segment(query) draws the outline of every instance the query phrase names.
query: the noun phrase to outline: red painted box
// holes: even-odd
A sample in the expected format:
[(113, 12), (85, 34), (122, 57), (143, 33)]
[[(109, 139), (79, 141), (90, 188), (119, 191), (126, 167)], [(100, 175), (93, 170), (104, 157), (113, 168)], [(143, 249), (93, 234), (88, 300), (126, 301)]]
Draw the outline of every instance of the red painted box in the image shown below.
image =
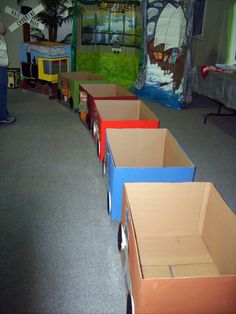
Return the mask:
[(102, 162), (104, 158), (106, 149), (106, 129), (109, 128), (158, 128), (160, 123), (156, 115), (150, 110), (146, 104), (139, 100), (95, 100), (96, 112), (94, 124), (95, 125), (94, 130), (97, 132), (94, 135), (97, 141), (97, 151), (100, 161)]
[(80, 91), (84, 91), (87, 95), (87, 106), (88, 112), (87, 123), (89, 128), (91, 128), (93, 124), (94, 120), (95, 99), (96, 100), (133, 100), (137, 99), (137, 97), (125, 88), (119, 85), (110, 83), (106, 83), (108, 84), (81, 84), (80, 87)]

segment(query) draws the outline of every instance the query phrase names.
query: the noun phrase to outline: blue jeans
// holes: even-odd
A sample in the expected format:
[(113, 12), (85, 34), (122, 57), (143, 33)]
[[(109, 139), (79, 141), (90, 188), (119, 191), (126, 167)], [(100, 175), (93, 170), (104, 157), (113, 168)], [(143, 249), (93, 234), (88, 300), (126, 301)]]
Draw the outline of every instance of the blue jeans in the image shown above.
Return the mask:
[(7, 97), (8, 79), (7, 68), (5, 67), (1, 67), (0, 65), (0, 120), (4, 120), (4, 119), (8, 118), (7, 103)]

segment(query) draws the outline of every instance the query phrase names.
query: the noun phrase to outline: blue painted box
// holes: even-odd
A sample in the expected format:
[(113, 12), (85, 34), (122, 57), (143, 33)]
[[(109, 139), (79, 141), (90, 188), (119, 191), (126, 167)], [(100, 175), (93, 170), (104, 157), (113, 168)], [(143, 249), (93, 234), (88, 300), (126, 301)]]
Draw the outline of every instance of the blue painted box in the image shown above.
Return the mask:
[(170, 132), (166, 129), (107, 129), (106, 140), (106, 160), (102, 167), (107, 170), (108, 180), (107, 203), (108, 211), (111, 215), (111, 219), (117, 221), (121, 221), (122, 206), (123, 184), (127, 182), (189, 182), (194, 180), (195, 167), (191, 161)]

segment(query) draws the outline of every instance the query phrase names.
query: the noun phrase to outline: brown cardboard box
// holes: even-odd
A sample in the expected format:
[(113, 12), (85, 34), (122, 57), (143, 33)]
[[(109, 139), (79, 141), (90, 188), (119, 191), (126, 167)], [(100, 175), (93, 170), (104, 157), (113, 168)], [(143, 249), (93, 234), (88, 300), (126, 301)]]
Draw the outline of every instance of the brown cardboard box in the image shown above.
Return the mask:
[[(130, 287), (135, 313), (186, 314), (236, 314), (236, 216), (227, 205), (211, 183), (192, 182), (188, 183), (125, 183), (122, 216), (122, 252), (126, 251), (128, 256), (127, 260), (130, 277)], [(127, 236), (128, 249), (123, 245)]]

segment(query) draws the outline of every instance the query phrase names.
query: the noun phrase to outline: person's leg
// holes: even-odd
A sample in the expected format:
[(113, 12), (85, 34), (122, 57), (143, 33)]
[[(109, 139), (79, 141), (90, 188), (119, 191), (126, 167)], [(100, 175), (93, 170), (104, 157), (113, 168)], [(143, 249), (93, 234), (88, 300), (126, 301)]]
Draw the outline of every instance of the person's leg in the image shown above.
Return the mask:
[(8, 118), (7, 103), (7, 82), (8, 84), (7, 68), (5, 67), (0, 67), (0, 120), (4, 120)]

